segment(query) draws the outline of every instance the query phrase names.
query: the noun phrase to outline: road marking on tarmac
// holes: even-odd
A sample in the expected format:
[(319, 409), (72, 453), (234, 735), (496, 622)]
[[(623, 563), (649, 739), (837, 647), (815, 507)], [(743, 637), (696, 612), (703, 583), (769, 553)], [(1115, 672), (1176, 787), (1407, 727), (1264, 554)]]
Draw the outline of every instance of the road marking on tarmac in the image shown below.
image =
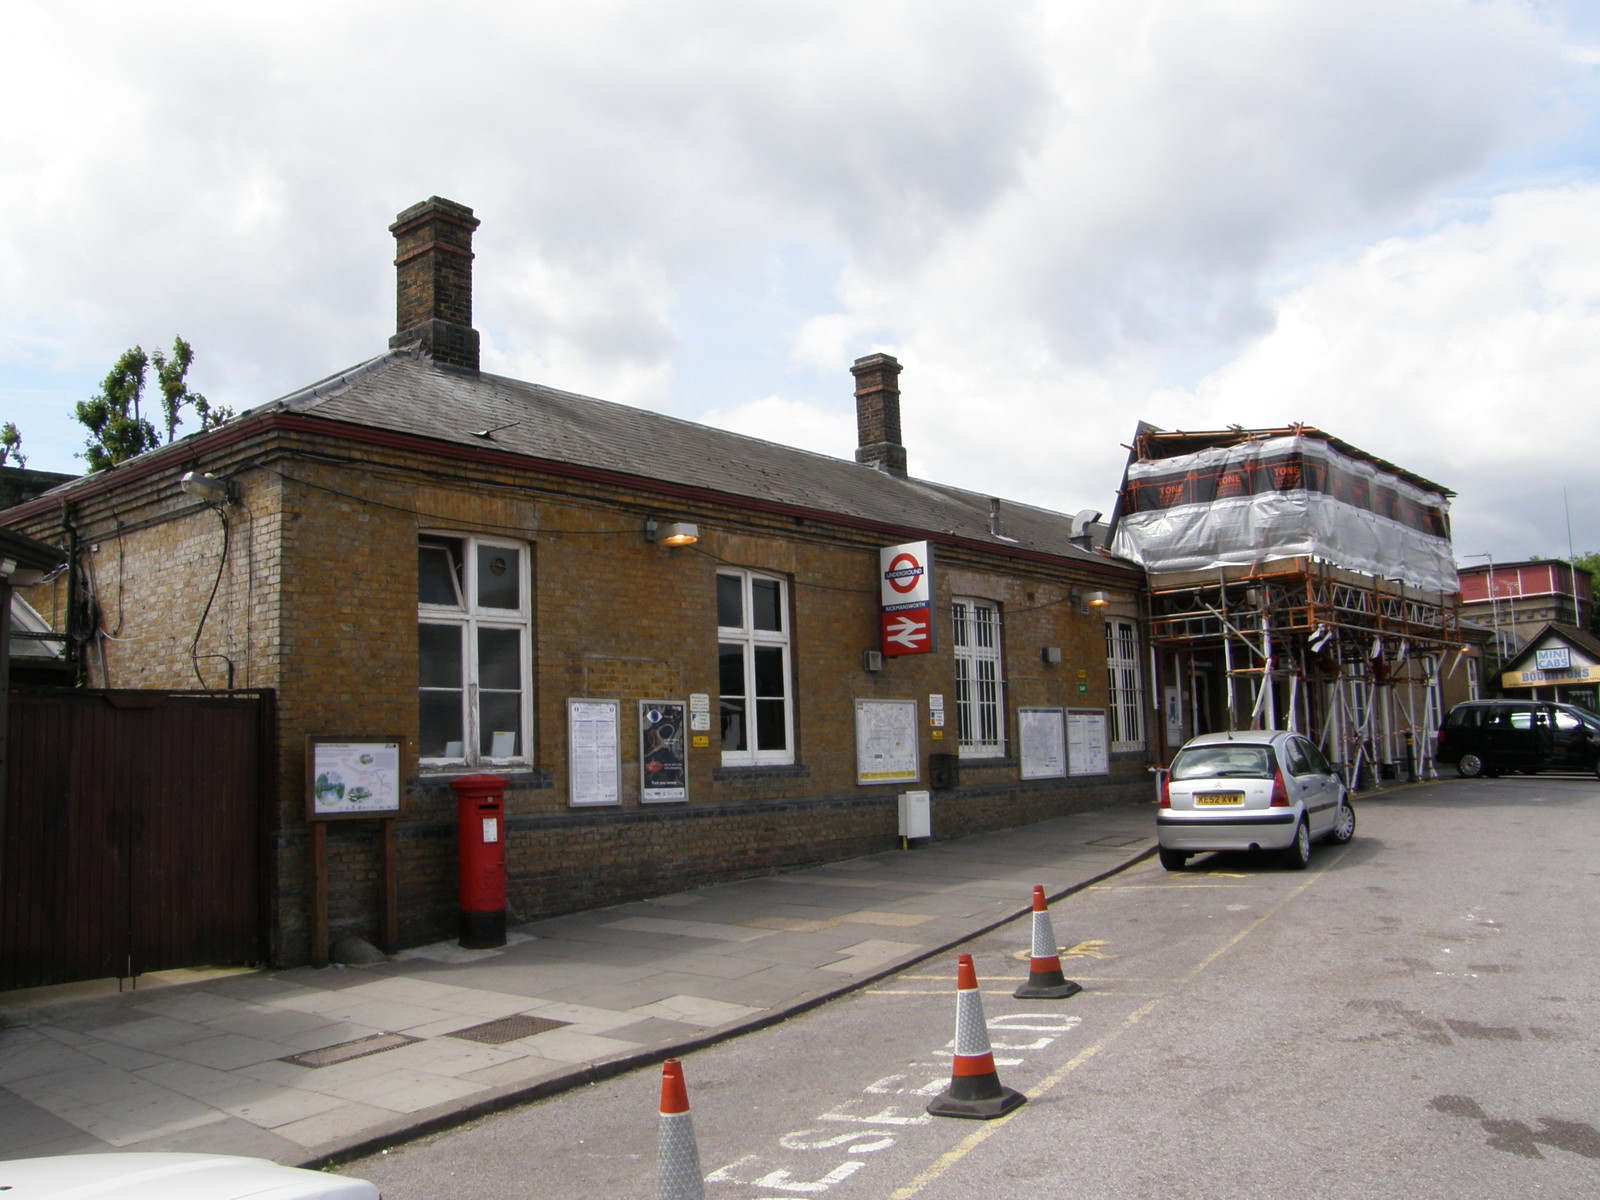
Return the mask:
[[(934, 1161), (931, 1166), (905, 1186), (891, 1193), (890, 1200), (910, 1200), (1027, 1108), (1019, 1108), (1003, 1116), (986, 1122), (955, 1147)], [(1031, 1101), (1052, 1090), (1070, 1073), (1091, 1059), (1155, 1009), (1163, 1000), (1172, 998), (1169, 993), (1148, 1001), (1097, 1042), (1081, 1051), (1061, 1067), (1025, 1093)], [(1325, 869), (1316, 872), (1179, 979), (1179, 986), (1188, 983), (1314, 884), (1325, 873)]]

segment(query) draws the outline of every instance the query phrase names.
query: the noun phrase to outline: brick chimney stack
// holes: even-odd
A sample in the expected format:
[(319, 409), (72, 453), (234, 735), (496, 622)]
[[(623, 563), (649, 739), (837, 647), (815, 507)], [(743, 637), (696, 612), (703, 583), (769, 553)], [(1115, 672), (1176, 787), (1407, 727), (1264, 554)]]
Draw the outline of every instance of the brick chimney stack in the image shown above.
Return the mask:
[(472, 236), (479, 223), (469, 207), (435, 196), (400, 213), (389, 229), (397, 241), (397, 334), (388, 342), (392, 350), (416, 345), (435, 362), (479, 370), (479, 335), (472, 327)]
[(893, 356), (879, 353), (858, 358), (850, 369), (856, 381), (855, 390), (858, 425), (858, 448), (854, 456), (857, 462), (904, 478), (907, 472), (906, 452), (901, 442), (900, 395), (898, 381), (902, 366)]

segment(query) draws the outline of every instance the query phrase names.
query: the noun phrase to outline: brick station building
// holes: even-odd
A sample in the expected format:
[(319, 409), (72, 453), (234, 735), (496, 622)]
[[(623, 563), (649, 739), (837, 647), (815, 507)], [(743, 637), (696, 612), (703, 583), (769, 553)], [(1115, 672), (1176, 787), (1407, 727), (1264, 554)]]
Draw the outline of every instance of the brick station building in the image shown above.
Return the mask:
[[(945, 838), (1143, 797), (1149, 786), (1137, 568), (1090, 547), (1080, 520), (911, 477), (900, 433), (899, 363), (879, 353), (854, 363), (860, 447), (848, 462), (480, 371), (471, 292), (472, 210), (436, 196), (397, 218), (398, 330), (388, 352), (229, 422), (8, 510), (0, 523), (73, 553), (75, 571), (27, 595), (56, 630), (73, 629), (87, 686), (118, 689), (270, 689), (276, 694), (276, 796), (264, 817), (265, 943), (275, 964), (303, 963), (313, 954), (306, 739), (404, 740), (404, 805), (396, 825), (399, 941), (409, 946), (452, 936), (456, 926), (456, 808), (449, 781), (477, 771), (504, 775), (509, 915), (519, 921), (898, 845), (898, 793), (931, 788), (932, 836)], [(934, 648), (927, 654), (881, 655), (882, 549), (922, 541), (931, 546)], [(327, 914), (331, 932), (379, 939), (378, 844), (371, 821), (328, 828)], [(1100, 765), (1030, 778), (1018, 734), (1039, 709), (1099, 714)], [(857, 727), (861, 701), (901, 701), (886, 711), (912, 714), (911, 779), (868, 780)], [(576, 700), (616, 700), (614, 796), (571, 743)], [(688, 719), (677, 792), (654, 803), (644, 701)], [(186, 472), (213, 476), (231, 498), (207, 503), (179, 485)], [(663, 535), (692, 523), (699, 540), (675, 547)]]

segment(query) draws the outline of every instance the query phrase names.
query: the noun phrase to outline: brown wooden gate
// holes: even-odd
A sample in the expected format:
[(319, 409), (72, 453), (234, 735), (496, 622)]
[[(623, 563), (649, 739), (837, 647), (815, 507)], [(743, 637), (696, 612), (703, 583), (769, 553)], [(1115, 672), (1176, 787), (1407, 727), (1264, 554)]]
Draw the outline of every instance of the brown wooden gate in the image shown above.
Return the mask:
[(0, 989), (139, 974), (174, 967), (247, 964), (263, 956), (262, 846), (273, 781), (274, 707), (272, 692), (205, 694), (124, 691), (11, 694), (6, 800), (0, 861)]

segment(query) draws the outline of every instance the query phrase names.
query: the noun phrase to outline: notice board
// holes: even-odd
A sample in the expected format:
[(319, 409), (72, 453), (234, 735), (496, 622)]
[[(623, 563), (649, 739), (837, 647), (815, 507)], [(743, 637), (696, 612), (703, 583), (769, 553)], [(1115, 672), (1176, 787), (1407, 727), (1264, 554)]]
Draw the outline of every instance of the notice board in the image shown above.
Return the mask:
[(1067, 775), (1067, 751), (1064, 723), (1064, 714), (1062, 708), (1018, 708), (1019, 726), (1020, 776), (1024, 779), (1059, 778)]
[(1073, 776), (1109, 774), (1109, 752), (1107, 716), (1103, 709), (1069, 709), (1066, 714), (1068, 761), (1068, 774)]
[(569, 806), (620, 804), (620, 776), (619, 701), (568, 698), (569, 782)]

